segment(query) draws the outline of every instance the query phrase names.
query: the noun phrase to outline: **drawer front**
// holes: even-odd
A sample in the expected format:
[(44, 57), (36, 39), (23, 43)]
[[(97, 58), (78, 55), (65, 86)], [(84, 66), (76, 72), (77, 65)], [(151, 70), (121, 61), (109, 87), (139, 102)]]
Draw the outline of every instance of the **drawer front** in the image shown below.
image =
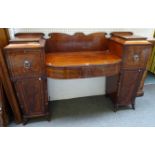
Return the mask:
[(110, 76), (114, 75), (119, 74), (120, 70), (120, 63), (116, 64), (106, 65), (94, 66), (90, 68), (90, 73), (91, 77), (104, 76)]
[(150, 46), (142, 46), (136, 45), (134, 46), (129, 46), (125, 47), (125, 49), (123, 57), (123, 68), (133, 69), (134, 68), (145, 68), (146, 66), (147, 61), (150, 54), (151, 49)]
[(65, 79), (82, 78), (92, 77), (105, 76), (109, 76), (117, 74), (120, 72), (120, 63), (116, 64), (115, 64), (104, 66), (106, 65), (90, 66), (73, 67), (48, 67), (47, 65), (46, 69), (46, 73), (48, 77), (53, 78)]
[(38, 50), (34, 50), (36, 51), (13, 51), (8, 53), (7, 61), (10, 73), (13, 79), (14, 78), (21, 77), (35, 76), (41, 75), (44, 69), (43, 68), (43, 64), (42, 66), (43, 61), (41, 52)]
[(47, 65), (46, 69), (46, 73), (48, 77), (52, 78), (65, 79), (80, 78), (81, 78), (81, 69), (79, 68), (73, 68), (75, 69), (69, 68), (62, 68), (64, 67), (60, 68), (54, 67), (48, 67)]

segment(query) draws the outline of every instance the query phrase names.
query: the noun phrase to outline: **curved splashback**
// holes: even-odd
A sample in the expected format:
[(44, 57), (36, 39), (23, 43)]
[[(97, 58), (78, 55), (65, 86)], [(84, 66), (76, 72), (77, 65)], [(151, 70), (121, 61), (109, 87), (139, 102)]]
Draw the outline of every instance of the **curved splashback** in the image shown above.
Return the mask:
[(106, 50), (107, 48), (108, 39), (104, 36), (107, 34), (103, 32), (93, 33), (87, 35), (83, 33), (79, 32), (72, 35), (61, 33), (50, 33), (49, 36), (50, 38), (46, 40), (46, 52), (68, 52), (73, 51), (71, 52), (82, 51), (99, 51)]

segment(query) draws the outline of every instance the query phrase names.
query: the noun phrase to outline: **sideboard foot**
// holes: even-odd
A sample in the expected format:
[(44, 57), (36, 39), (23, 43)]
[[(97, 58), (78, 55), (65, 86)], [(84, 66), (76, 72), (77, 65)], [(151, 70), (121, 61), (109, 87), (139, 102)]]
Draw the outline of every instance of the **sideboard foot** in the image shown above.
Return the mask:
[(29, 119), (28, 118), (24, 118), (23, 121), (23, 125), (26, 125)]
[(132, 109), (135, 110), (135, 103), (132, 103)]
[(46, 116), (46, 118), (48, 122), (51, 121), (51, 115), (47, 115), (49, 116)]
[(118, 108), (118, 105), (116, 103), (114, 106), (114, 112), (117, 112)]

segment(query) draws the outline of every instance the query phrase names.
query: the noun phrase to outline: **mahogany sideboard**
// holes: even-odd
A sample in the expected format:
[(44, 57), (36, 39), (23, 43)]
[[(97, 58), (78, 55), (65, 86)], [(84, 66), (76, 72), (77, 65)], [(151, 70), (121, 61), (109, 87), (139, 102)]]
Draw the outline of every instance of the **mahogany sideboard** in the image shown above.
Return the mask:
[(25, 119), (39, 116), (48, 115), (47, 86), (46, 79), (47, 77), (61, 79), (85, 78), (90, 77), (106, 76), (106, 95), (110, 97), (114, 104), (114, 111), (116, 111), (119, 106), (126, 106), (130, 105), (135, 110), (135, 99), (139, 90), (141, 79), (146, 69), (146, 65), (151, 52), (152, 46), (144, 37), (135, 36), (132, 32), (112, 32), (110, 38), (106, 37), (106, 33), (101, 32), (86, 35), (82, 33), (75, 33), (74, 35), (70, 35), (61, 33), (50, 33), (48, 39), (44, 39), (42, 33), (19, 33), (15, 35), (15, 39), (11, 40), (9, 45), (4, 48), (5, 56), (11, 79), (14, 85), (22, 111), (24, 118)]

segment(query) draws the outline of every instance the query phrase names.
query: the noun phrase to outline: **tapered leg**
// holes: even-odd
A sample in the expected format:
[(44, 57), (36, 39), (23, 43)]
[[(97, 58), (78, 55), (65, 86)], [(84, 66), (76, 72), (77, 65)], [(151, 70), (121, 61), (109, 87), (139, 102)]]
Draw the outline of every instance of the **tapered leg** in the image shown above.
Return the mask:
[(47, 115), (46, 119), (47, 117), (47, 121), (51, 121), (51, 115)]
[(114, 112), (117, 112), (118, 108), (118, 105), (116, 104), (114, 104)]
[(23, 121), (23, 125), (26, 125), (29, 119), (28, 118), (24, 118)]
[(105, 94), (105, 97), (108, 98), (110, 96), (107, 94)]
[(136, 102), (132, 103), (132, 109), (135, 110), (135, 103)]

